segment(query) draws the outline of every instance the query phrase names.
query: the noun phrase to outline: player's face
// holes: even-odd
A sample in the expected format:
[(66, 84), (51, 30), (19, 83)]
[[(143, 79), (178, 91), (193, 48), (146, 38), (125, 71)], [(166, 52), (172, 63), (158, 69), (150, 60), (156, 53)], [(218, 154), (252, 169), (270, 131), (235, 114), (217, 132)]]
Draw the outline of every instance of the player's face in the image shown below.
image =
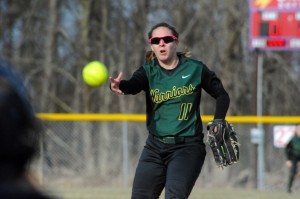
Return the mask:
[(168, 63), (172, 63), (173, 59), (177, 58), (176, 57), (176, 51), (178, 43), (177, 38), (172, 35), (172, 31), (166, 27), (159, 27), (152, 31), (152, 37), (151, 48), (152, 50), (155, 54), (158, 60), (167, 64)]

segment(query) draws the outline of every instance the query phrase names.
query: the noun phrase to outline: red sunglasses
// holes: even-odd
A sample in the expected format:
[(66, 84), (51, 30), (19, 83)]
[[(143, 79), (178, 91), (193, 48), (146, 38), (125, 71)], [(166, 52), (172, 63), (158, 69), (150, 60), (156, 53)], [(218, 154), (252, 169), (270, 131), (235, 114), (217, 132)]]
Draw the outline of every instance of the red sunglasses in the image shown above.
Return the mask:
[(164, 43), (168, 44), (166, 43), (170, 43), (174, 41), (177, 41), (177, 37), (173, 36), (165, 36), (163, 37), (154, 37), (149, 39), (149, 42), (152, 44), (159, 44), (161, 40), (161, 38), (164, 42)]

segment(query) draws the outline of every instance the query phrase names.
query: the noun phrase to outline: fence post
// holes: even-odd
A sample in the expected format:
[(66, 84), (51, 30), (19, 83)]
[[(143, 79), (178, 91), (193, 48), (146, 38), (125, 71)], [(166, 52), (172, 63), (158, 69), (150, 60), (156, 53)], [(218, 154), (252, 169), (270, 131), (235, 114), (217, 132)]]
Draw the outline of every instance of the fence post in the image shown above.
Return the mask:
[[(263, 103), (263, 64), (264, 60), (263, 58), (263, 54), (262, 54), (258, 52), (257, 74), (257, 116), (260, 116), (260, 118), (263, 114), (263, 107), (262, 109)], [(259, 128), (261, 132), (261, 141), (258, 147), (258, 186), (260, 190), (263, 190), (265, 185), (264, 184), (264, 134), (263, 127), (262, 123), (258, 123), (257, 126), (258, 130)]]
[(122, 124), (122, 139), (123, 155), (123, 173), (124, 187), (127, 188), (128, 186), (128, 121), (123, 121)]

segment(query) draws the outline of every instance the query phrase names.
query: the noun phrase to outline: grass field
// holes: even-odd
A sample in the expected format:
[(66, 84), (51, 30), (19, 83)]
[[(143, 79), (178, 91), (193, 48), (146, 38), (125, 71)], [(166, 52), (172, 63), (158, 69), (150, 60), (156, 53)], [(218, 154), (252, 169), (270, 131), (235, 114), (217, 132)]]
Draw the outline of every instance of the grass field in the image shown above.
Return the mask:
[[(274, 191), (259, 191), (251, 189), (222, 189), (221, 191), (219, 187), (215, 189), (209, 188), (211, 189), (194, 190), (189, 198), (190, 199), (239, 199), (243, 198), (244, 199), (284, 199), (282, 198), (291, 199), (299, 199), (300, 191), (293, 192), (295, 193), (289, 194), (284, 192)], [(80, 188), (74, 189), (63, 188), (59, 189), (51, 189), (50, 193), (54, 196), (59, 199), (130, 199), (130, 189), (106, 188)], [(164, 199), (163, 193), (160, 199)]]

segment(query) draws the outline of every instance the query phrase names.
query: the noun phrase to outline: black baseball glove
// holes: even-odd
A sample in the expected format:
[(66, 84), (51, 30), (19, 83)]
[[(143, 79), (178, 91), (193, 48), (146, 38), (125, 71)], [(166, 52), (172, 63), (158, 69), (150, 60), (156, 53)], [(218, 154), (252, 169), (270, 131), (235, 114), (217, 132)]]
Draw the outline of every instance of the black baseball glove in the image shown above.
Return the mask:
[(225, 120), (220, 119), (216, 119), (208, 123), (207, 129), (208, 131), (207, 138), (207, 142), (209, 145), (213, 153), (215, 161), (218, 167), (222, 167), (230, 165), (234, 163), (237, 163), (239, 159), (239, 147), (238, 138), (236, 133), (234, 130), (232, 125)]

